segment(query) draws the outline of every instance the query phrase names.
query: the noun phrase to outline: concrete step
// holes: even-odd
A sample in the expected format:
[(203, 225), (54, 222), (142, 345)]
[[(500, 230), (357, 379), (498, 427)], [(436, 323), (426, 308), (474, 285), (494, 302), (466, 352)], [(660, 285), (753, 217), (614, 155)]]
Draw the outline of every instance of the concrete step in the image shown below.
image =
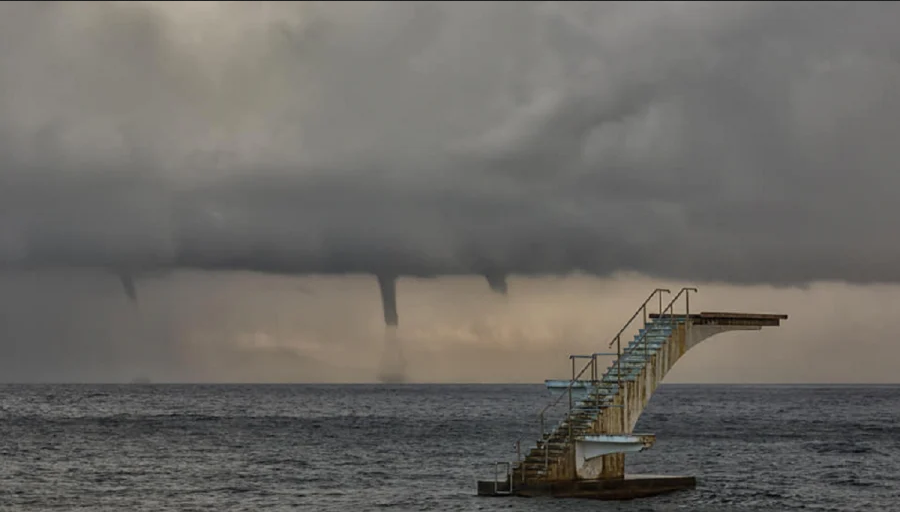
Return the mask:
[(592, 420), (600, 414), (598, 412), (584, 411), (578, 411), (574, 410), (567, 414), (561, 419), (556, 428), (558, 428), (571, 422), (575, 424), (579, 423), (584, 424), (589, 424)]
[[(642, 373), (642, 369), (635, 370), (627, 369), (623, 368), (621, 374), (623, 379), (630, 377), (637, 377)], [(603, 377), (617, 377), (620, 373), (617, 368), (609, 368)]]
[(598, 412), (583, 410), (577, 410), (573, 409), (572, 411), (568, 413), (562, 418), (558, 424), (559, 426), (570, 421), (579, 422), (583, 423), (595, 417), (599, 414)]
[(675, 334), (676, 330), (666, 327), (667, 328), (656, 327), (649, 330), (640, 329), (635, 336), (635, 340), (636, 339), (642, 336), (649, 337), (661, 337), (668, 338)]
[(622, 358), (622, 362), (629, 362), (645, 364), (653, 359), (663, 347), (655, 347), (651, 346), (649, 347), (630, 347), (628, 352), (624, 353)]
[(655, 351), (651, 350), (644, 351), (642, 346), (640, 350), (636, 349), (623, 352), (622, 359), (624, 361), (628, 360), (639, 361), (647, 361), (649, 356), (655, 355)]
[[(637, 380), (637, 375), (623, 375), (621, 379), (624, 382), (632, 382)], [(619, 381), (618, 376), (605, 375), (602, 380), (605, 382), (615, 382)]]
[(574, 409), (563, 417), (560, 421), (559, 426), (570, 421), (575, 422), (588, 423), (601, 414), (607, 408), (602, 408), (596, 411), (585, 409)]
[(612, 408), (616, 408), (616, 400), (615, 399), (611, 400), (603, 401), (598, 404), (591, 402), (584, 403), (580, 408), (584, 410), (589, 411), (596, 412), (597, 414), (601, 414)]
[[(627, 362), (635, 364), (646, 364), (654, 358), (661, 349), (661, 347), (650, 347), (645, 349), (644, 347), (637, 347), (623, 354), (622, 360), (623, 364)], [(618, 360), (613, 360), (614, 362)]]
[[(560, 436), (556, 439), (550, 439), (551, 442), (565, 442), (568, 438), (569, 432), (567, 427), (563, 427), (560, 431)], [(583, 427), (578, 428), (573, 428), (572, 431), (573, 435), (579, 435), (590, 431), (592, 428)]]
[(637, 342), (642, 340), (661, 341), (667, 340), (671, 338), (671, 333), (662, 333), (650, 332), (645, 334), (641, 333), (636, 335), (627, 342), (632, 343)]
[(573, 409), (601, 409), (616, 401), (616, 395), (603, 395), (599, 396), (587, 396), (582, 400), (577, 403)]
[[(625, 356), (621, 361), (621, 366), (624, 368), (642, 368), (648, 364), (650, 360), (646, 358), (642, 354), (640, 358), (636, 357), (633, 355)], [(619, 361), (614, 359), (606, 368), (611, 368), (619, 366)], [(651, 356), (654, 354), (650, 354)]]
[[(529, 465), (539, 464), (543, 465), (545, 458), (544, 454), (542, 453), (529, 457), (525, 459)], [(562, 451), (555, 452), (548, 452), (547, 458), (552, 464), (556, 459), (564, 456), (566, 452)]]
[(636, 341), (628, 344), (624, 350), (625, 353), (636, 354), (638, 350), (646, 350), (651, 353), (654, 349), (658, 349), (668, 342), (668, 340), (650, 340), (642, 340), (639, 342)]
[(623, 354), (623, 361), (629, 360), (637, 362), (645, 362), (650, 360), (664, 348), (665, 344), (657, 345), (652, 344), (647, 346), (642, 345), (636, 346), (629, 346)]
[[(646, 363), (638, 365), (636, 364), (628, 365), (623, 362), (621, 366), (623, 373), (629, 372), (633, 372), (640, 373), (647, 365)], [(618, 369), (619, 365), (617, 363), (603, 369), (604, 375), (612, 369)]]
[[(590, 430), (590, 428), (593, 423), (593, 421), (589, 422), (581, 423), (572, 423), (572, 432), (578, 432)], [(558, 431), (560, 435), (568, 435), (568, 424), (564, 424), (566, 425), (562, 425)]]
[(601, 414), (612, 407), (601, 405), (595, 407), (580, 407), (573, 410), (579, 413), (583, 413), (588, 414), (592, 416), (597, 416)]
[[(530, 455), (525, 459), (530, 462), (544, 462), (545, 455), (542, 450), (541, 453)], [(564, 450), (558, 450), (554, 451), (552, 450), (547, 453), (548, 458), (552, 460), (556, 458), (564, 456), (567, 452)]]
[(568, 440), (568, 433), (565, 433), (565, 435), (562, 435), (557, 438), (553, 438), (545, 441), (537, 443), (534, 449), (539, 450), (542, 452), (546, 449), (554, 450), (555, 449), (562, 449), (569, 445)]
[(608, 396), (604, 395), (599, 397), (587, 397), (581, 402), (575, 406), (577, 408), (594, 410), (592, 409), (604, 409), (615, 403), (617, 396), (610, 395)]
[[(589, 399), (592, 401), (598, 398), (601, 398), (605, 400), (611, 400), (618, 394), (618, 390), (614, 393), (610, 392), (593, 393), (585, 391), (578, 393), (573, 393), (573, 400), (574, 404), (581, 403)], [(562, 407), (566, 404), (561, 404)]]
[[(641, 368), (645, 367), (648, 363), (646, 360), (637, 361), (633, 359), (626, 359), (621, 361), (621, 366), (624, 368)], [(609, 368), (616, 367), (620, 366), (618, 361), (614, 361), (602, 371), (606, 372), (605, 371)]]
[(655, 327), (648, 330), (646, 329), (641, 329), (635, 334), (635, 338), (643, 336), (652, 337), (650, 336), (661, 337), (669, 337), (673, 334), (674, 330), (669, 328)]
[(670, 326), (652, 326), (647, 329), (643, 328), (639, 330), (635, 336), (637, 337), (646, 335), (649, 336), (664, 336), (668, 337), (672, 334), (673, 330)]
[(595, 410), (583, 410), (573, 411), (566, 416), (563, 420), (563, 423), (567, 425), (570, 421), (575, 426), (579, 425), (584, 426), (593, 423), (602, 413), (606, 408)]
[[(569, 432), (567, 427), (562, 427), (559, 432), (559, 436), (556, 438), (547, 438), (551, 442), (562, 442), (568, 439)], [(573, 426), (572, 432), (577, 435), (591, 430), (590, 428), (586, 427), (581, 427), (577, 428)]]
[(607, 390), (602, 390), (602, 392), (594, 393), (589, 393), (585, 396), (592, 396), (592, 399), (611, 400), (618, 394), (618, 389), (615, 394), (611, 392), (607, 392)]
[(652, 353), (654, 350), (658, 350), (670, 340), (665, 340), (644, 340), (632, 342), (623, 348), (623, 354), (628, 355), (636, 355), (638, 350), (642, 352), (645, 350)]
[(654, 358), (664, 347), (652, 347), (635, 347), (623, 355), (622, 362), (629, 362), (641, 364), (646, 364), (654, 359)]
[[(542, 449), (545, 443), (564, 443), (568, 438), (568, 429), (564, 427), (557, 432), (556, 432), (551, 436), (538, 442), (537, 446)], [(574, 431), (577, 429), (573, 429), (573, 433)]]
[[(653, 360), (653, 356), (658, 352), (652, 351), (648, 351), (646, 354), (643, 350), (637, 349), (641, 352), (630, 353), (624, 356), (621, 360), (622, 366), (637, 367), (643, 367)], [(620, 360), (613, 360), (608, 367), (618, 366)]]
[(568, 434), (561, 435), (561, 436), (540, 442), (536, 443), (535, 447), (533, 449), (543, 454), (545, 449), (551, 449), (549, 450), (560, 449), (568, 445)]
[(561, 448), (565, 448), (569, 444), (565, 442), (550, 442), (552, 443), (548, 443), (547, 447), (552, 450), (552, 449), (557, 448), (557, 449)]
[(562, 426), (551, 434), (540, 440), (536, 443), (540, 447), (542, 447), (544, 443), (551, 442), (557, 442), (565, 439), (568, 435), (568, 430), (567, 426)]
[(609, 408), (609, 405), (614, 402), (614, 397), (609, 398), (599, 398), (585, 401), (576, 405), (573, 409), (573, 411), (579, 412), (599, 412)]
[[(554, 444), (558, 446), (549, 447), (546, 449), (549, 454), (560, 454), (565, 452), (567, 444), (561, 441)], [(535, 453), (529, 453), (528, 456), (531, 457), (544, 457), (545, 448), (541, 447), (535, 448)]]
[(588, 399), (576, 405), (572, 410), (572, 412), (599, 412), (609, 408), (610, 405), (614, 403), (614, 397), (608, 398), (598, 398), (596, 399)]
[(600, 414), (614, 405), (613, 401), (609, 400), (603, 400), (605, 401), (593, 402), (593, 401), (581, 404), (571, 411), (574, 413), (589, 414), (596, 416)]
[[(621, 366), (621, 375), (639, 375), (643, 371), (645, 367), (633, 367)], [(604, 376), (613, 375), (618, 375), (620, 372), (618, 366), (611, 366), (605, 371)]]
[(671, 321), (675, 319), (667, 316), (660, 318), (661, 317), (649, 319), (645, 324), (645, 327), (671, 327), (675, 324)]
[[(544, 441), (536, 444), (536, 449), (543, 451), (545, 448), (545, 442), (548, 449), (556, 449), (562, 446), (566, 446), (569, 437), (567, 432), (558, 436), (550, 438)], [(574, 431), (572, 435), (575, 435)]]
[(558, 456), (552, 455), (546, 459), (542, 456), (538, 457), (534, 457), (527, 460), (525, 468), (532, 467), (539, 467), (543, 470), (545, 460), (549, 461), (549, 465), (553, 465), (557, 458), (561, 457), (561, 455)]
[[(589, 432), (592, 428), (585, 426), (577, 427), (573, 425), (572, 428), (572, 433), (577, 434), (581, 434), (585, 432)], [(569, 427), (565, 426), (558, 430), (563, 439), (567, 438), (569, 435)]]
[(579, 411), (577, 412), (573, 411), (566, 415), (566, 417), (558, 426), (568, 428), (570, 422), (574, 428), (579, 426), (583, 427), (589, 425), (594, 422), (594, 418), (600, 415), (599, 411), (595, 412), (589, 411)]
[(642, 339), (636, 339), (629, 342), (625, 349), (627, 351), (631, 347), (637, 345), (641, 345), (648, 344), (652, 346), (655, 345), (659, 346), (669, 341), (670, 338), (646, 338)]
[[(544, 462), (544, 450), (540, 450), (542, 451), (539, 453), (532, 454), (524, 459), (532, 462), (537, 461)], [(551, 450), (547, 452), (547, 456), (552, 460), (558, 457), (561, 457), (566, 454), (566, 450)]]
[[(623, 371), (627, 370), (632, 371), (639, 371), (643, 369), (647, 364), (646, 362), (638, 363), (631, 362), (630, 364), (626, 361), (622, 361), (621, 366)], [(610, 365), (603, 371), (607, 371), (610, 369), (616, 369), (620, 366), (618, 362), (614, 362)]]
[(613, 385), (612, 387), (599, 387), (591, 394), (598, 396), (608, 396), (613, 397), (618, 394), (619, 390), (617, 385)]
[(579, 424), (583, 426), (591, 423), (599, 414), (599, 412), (583, 411), (573, 411), (565, 416), (559, 424), (557, 428), (568, 425), (570, 422), (574, 426)]
[(655, 336), (649, 335), (643, 338), (639, 337), (635, 337), (634, 339), (630, 340), (628, 344), (631, 345), (637, 343), (649, 342), (652, 343), (663, 343), (668, 341), (672, 338), (668, 336)]
[[(600, 381), (581, 380), (576, 382), (578, 387), (572, 387), (572, 392), (573, 396), (581, 397), (587, 393), (598, 392), (606, 394), (615, 394), (618, 390)], [(569, 381), (562, 380), (548, 381), (544, 382), (549, 388), (566, 394), (569, 390), (565, 387)]]
[[(564, 445), (568, 443), (569, 437), (568, 429), (564, 429), (559, 437), (549, 439), (550, 445), (552, 447), (555, 445)], [(573, 429), (572, 435), (574, 436), (585, 435), (591, 431), (587, 429), (580, 431)], [(543, 450), (543, 444), (540, 444), (539, 447)]]

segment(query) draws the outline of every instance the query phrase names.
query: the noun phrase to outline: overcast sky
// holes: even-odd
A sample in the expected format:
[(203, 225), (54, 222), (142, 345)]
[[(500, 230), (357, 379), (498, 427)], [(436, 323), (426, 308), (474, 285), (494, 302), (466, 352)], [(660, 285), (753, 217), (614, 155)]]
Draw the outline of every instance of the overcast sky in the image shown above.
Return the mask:
[[(697, 303), (715, 311), (749, 306), (793, 315), (784, 327), (733, 337), (678, 364), (674, 380), (803, 381), (860, 380), (854, 365), (871, 365), (863, 380), (896, 381), (897, 368), (881, 362), (900, 355), (884, 326), (894, 321), (890, 301), (900, 298), (900, 238), (894, 235), (900, 212), (900, 60), (900, 4), (786, 2), (423, 3), (11, 2), (0, 4), (0, 317), (0, 380), (128, 380), (134, 372), (177, 380), (372, 380), (383, 329), (374, 274), (399, 274), (400, 335), (412, 367), (430, 364), (417, 379), (534, 381), (549, 377), (541, 362), (556, 356), (564, 367), (567, 351), (613, 333), (657, 281), (707, 286), (712, 291)], [(409, 276), (487, 275), (510, 274), (509, 296), (490, 295), (482, 278), (412, 280)], [(125, 294), (117, 273), (135, 276), (136, 303)], [(308, 277), (312, 274), (368, 273), (368, 277)], [(847, 350), (848, 337), (868, 345), (865, 351)], [(435, 349), (445, 364), (426, 363)]]

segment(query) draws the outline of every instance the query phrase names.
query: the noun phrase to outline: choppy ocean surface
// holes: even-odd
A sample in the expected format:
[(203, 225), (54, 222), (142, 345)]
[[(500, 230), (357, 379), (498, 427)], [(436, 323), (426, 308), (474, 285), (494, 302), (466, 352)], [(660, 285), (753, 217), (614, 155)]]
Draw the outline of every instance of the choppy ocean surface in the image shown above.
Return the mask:
[(847, 511), (900, 510), (900, 386), (663, 386), (654, 396), (636, 430), (657, 434), (656, 446), (629, 459), (628, 472), (696, 475), (699, 483), (695, 490), (627, 502), (475, 497), (475, 479), (490, 477), (494, 461), (514, 459), (517, 438), (528, 448), (537, 436), (536, 413), (550, 395), (541, 385), (289, 385), (275, 386), (207, 385), (5, 385), (0, 388), (0, 510), (94, 510), (149, 511), (186, 510), (286, 510), (341, 511), (384, 510), (660, 511), (797, 510)]

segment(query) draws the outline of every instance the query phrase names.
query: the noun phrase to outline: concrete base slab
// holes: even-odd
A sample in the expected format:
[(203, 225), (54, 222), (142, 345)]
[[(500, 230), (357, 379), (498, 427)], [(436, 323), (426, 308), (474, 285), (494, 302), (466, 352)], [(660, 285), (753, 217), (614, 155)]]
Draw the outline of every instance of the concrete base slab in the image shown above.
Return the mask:
[(691, 476), (645, 475), (631, 474), (619, 479), (560, 481), (526, 485), (516, 483), (510, 491), (509, 482), (478, 481), (478, 496), (509, 496), (532, 497), (546, 496), (560, 498), (575, 498), (609, 500), (627, 500), (652, 496), (696, 488), (696, 478)]

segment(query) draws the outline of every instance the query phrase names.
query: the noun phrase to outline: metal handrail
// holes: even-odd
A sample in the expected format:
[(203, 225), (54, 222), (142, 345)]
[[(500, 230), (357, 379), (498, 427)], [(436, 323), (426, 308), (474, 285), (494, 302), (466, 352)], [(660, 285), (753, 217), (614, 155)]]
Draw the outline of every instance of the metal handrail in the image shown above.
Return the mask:
[[(617, 369), (617, 386), (621, 389), (621, 380), (622, 376), (621, 365), (622, 353), (621, 344), (621, 336), (634, 320), (639, 312), (643, 312), (643, 319), (645, 326), (647, 321), (646, 306), (653, 297), (658, 294), (660, 306), (660, 314), (662, 314), (662, 292), (671, 293), (668, 289), (656, 288), (635, 312), (622, 328), (611, 341), (608, 346), (609, 349), (615, 342), (617, 349), (617, 357), (616, 361)], [(646, 335), (646, 331), (641, 337)]]
[(639, 312), (644, 311), (645, 314), (644, 323), (646, 323), (646, 306), (653, 297), (657, 294), (659, 294), (660, 304), (660, 315), (662, 312), (662, 292), (671, 293), (671, 291), (667, 289), (657, 288), (647, 298), (637, 309), (632, 316), (621, 329), (612, 339), (608, 345), (608, 349), (621, 338), (620, 337), (634, 320)]
[[(689, 315), (689, 292), (692, 291), (698, 294), (698, 288), (686, 287), (680, 290), (670, 302), (665, 309), (661, 309), (659, 317), (661, 321), (664, 317), (666, 311), (672, 310), (668, 317), (673, 318), (674, 309), (674, 305), (678, 299), (683, 294), (685, 294), (686, 310), (686, 316)], [(634, 343), (635, 348), (628, 350), (626, 349), (623, 354), (633, 354), (637, 347), (646, 337), (649, 331), (645, 329), (641, 335)], [(647, 344), (645, 344), (645, 354), (649, 354), (649, 348)]]
[(665, 316), (665, 312), (672, 310), (668, 317), (673, 318), (674, 316), (674, 305), (677, 300), (682, 294), (686, 294), (685, 296), (686, 310), (686, 321), (689, 314), (689, 292), (692, 291), (698, 294), (698, 289), (690, 287), (685, 287), (681, 289), (667, 306), (660, 314), (661, 319)]
[[(507, 494), (511, 494), (513, 490), (512, 465), (508, 462), (496, 462), (494, 470), (494, 495)], [(503, 464), (506, 468), (506, 479), (508, 487), (506, 490), (502, 491), (498, 490), (499, 478), (499, 468)]]
[[(544, 416), (547, 410), (558, 404), (562, 397), (568, 394), (569, 400), (569, 413), (571, 413), (573, 407), (572, 394), (572, 389), (574, 384), (589, 367), (595, 367), (596, 363), (596, 356), (584, 356), (570, 355), (573, 367), (573, 376), (566, 389), (552, 402), (543, 408), (539, 414), (540, 432), (540, 442), (544, 443), (545, 461), (545, 468), (549, 466), (549, 443), (544, 441), (545, 432), (544, 429)], [(575, 364), (575, 358), (590, 358), (590, 360), (581, 370), (577, 375), (574, 374)], [(568, 436), (571, 442), (572, 436), (572, 426), (570, 420), (568, 428), (569, 431)], [(596, 371), (592, 370), (592, 376)]]
[(574, 384), (583, 373), (596, 362), (596, 358), (592, 356), (570, 356), (573, 362), (573, 374), (574, 374), (574, 359), (588, 357), (592, 360), (587, 363), (577, 375), (574, 375), (566, 389), (553, 401), (542, 409), (539, 414), (541, 438), (543, 441), (544, 431), (544, 416), (547, 410), (557, 405), (563, 396), (569, 395), (570, 405), (569, 409), (571, 412), (572, 406), (572, 399), (571, 395)]
[[(547, 410), (557, 405), (564, 395), (568, 394), (570, 402), (570, 411), (572, 408), (572, 400), (571, 396), (573, 387), (575, 382), (589, 367), (593, 366), (592, 377), (592, 381), (597, 381), (596, 368), (596, 359), (597, 353), (590, 355), (591, 361), (585, 365), (579, 373), (575, 375), (574, 359), (577, 357), (588, 357), (586, 356), (569, 356), (573, 363), (573, 377), (566, 389), (554, 400), (549, 404), (543, 408), (539, 414), (541, 433), (541, 439), (543, 439), (544, 433), (544, 416)], [(646, 306), (657, 294), (660, 302), (660, 313), (662, 313), (662, 292), (671, 293), (669, 289), (656, 288), (635, 311), (632, 316), (620, 330), (609, 344), (609, 348), (614, 343), (619, 343), (617, 350), (619, 370), (621, 370), (621, 357), (622, 353), (620, 339), (622, 334), (632, 323), (636, 318), (639, 313), (643, 312), (644, 316), (644, 323), (646, 323)], [(619, 379), (621, 379), (621, 371), (619, 371)]]

